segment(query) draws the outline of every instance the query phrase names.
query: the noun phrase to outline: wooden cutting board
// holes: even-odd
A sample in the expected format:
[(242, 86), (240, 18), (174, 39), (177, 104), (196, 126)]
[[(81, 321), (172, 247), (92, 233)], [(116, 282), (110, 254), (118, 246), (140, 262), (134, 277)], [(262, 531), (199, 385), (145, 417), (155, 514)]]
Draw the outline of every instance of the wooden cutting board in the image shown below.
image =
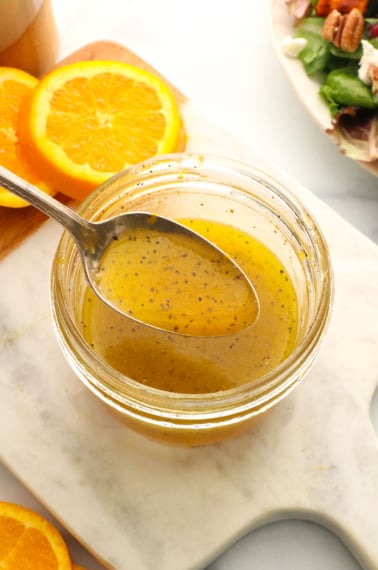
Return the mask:
[[(370, 402), (377, 385), (378, 353), (378, 248), (302, 187), (264, 164), (223, 130), (206, 119), (185, 97), (176, 91), (188, 134), (188, 151), (226, 155), (254, 165), (281, 179), (307, 206), (319, 221), (329, 245), (335, 273), (335, 300), (329, 330), (317, 363), (300, 386), (263, 418), (250, 432), (221, 444), (195, 449), (167, 447), (130, 432), (93, 398), (73, 374), (57, 345), (51, 321), (49, 302), (49, 268), (61, 231), (57, 223), (49, 221), (34, 231), (41, 221), (33, 211), (1, 212), (0, 235), (3, 257), (0, 263), (0, 459), (107, 569), (120, 570), (199, 570), (234, 541), (254, 527), (287, 517), (315, 520), (336, 532), (367, 570), (378, 569), (378, 442), (369, 417)], [(146, 66), (139, 58), (121, 46), (101, 41), (79, 51), (72, 58), (114, 58)]]
[[(46, 216), (34, 208), (30, 207), (19, 209), (4, 208), (0, 206), (0, 260), (17, 246), (30, 235), (46, 220)], [(160, 76), (170, 86), (180, 107), (186, 99), (177, 89), (137, 55), (125, 47), (113, 42), (103, 41), (99, 41), (88, 45), (82, 48), (60, 62), (58, 66), (68, 63), (79, 61), (100, 59), (122, 61), (143, 68)], [(64, 197), (59, 196), (60, 201), (68, 202)]]

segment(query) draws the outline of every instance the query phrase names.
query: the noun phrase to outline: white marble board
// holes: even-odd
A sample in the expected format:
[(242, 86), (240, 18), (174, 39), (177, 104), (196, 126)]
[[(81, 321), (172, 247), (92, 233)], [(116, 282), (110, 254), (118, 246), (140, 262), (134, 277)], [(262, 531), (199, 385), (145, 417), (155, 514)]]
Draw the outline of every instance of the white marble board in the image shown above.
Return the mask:
[[(106, 568), (121, 570), (186, 570), (203, 568), (231, 543), (254, 527), (282, 518), (295, 517), (323, 522), (345, 542), (366, 570), (378, 569), (378, 441), (370, 421), (369, 410), (378, 379), (378, 248), (305, 189), (287, 179), (288, 185), (308, 206), (318, 220), (330, 246), (335, 276), (335, 302), (329, 330), (319, 359), (307, 378), (289, 397), (267, 414), (251, 432), (221, 444), (195, 449), (175, 448), (152, 442), (129, 431), (86, 391), (71, 371), (57, 346), (49, 310), (49, 272), (52, 258), (61, 230), (53, 221), (46, 224), (0, 263), (0, 459), (89, 550)], [(261, 166), (261, 161), (198, 112), (189, 102), (182, 107), (189, 134), (188, 151), (218, 153)]]

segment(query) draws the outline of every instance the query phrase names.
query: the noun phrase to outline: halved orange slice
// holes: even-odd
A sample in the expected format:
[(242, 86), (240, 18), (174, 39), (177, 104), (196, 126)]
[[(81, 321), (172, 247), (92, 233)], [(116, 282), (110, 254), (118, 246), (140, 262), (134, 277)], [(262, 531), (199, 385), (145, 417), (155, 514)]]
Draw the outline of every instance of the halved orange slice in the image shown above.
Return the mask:
[(19, 505), (0, 501), (0, 567), (4, 570), (72, 570), (72, 565), (66, 545), (59, 531), (47, 520), (37, 513)]
[[(5, 67), (0, 67), (0, 164), (32, 183), (38, 186), (47, 193), (52, 194), (52, 190), (41, 179), (35, 171), (32, 165), (25, 156), (20, 145), (18, 128), (20, 109), (25, 97), (32, 92), (38, 83), (37, 79), (25, 72), (17, 69)], [(0, 206), (5, 206), (14, 208), (28, 206), (28, 203), (0, 186)]]
[(71, 197), (82, 199), (93, 189), (111, 176), (125, 168), (158, 154), (168, 153), (182, 149), (182, 124), (177, 104), (171, 91), (161, 79), (146, 71), (124, 63), (112, 61), (86, 61), (66, 65), (51, 72), (42, 79), (24, 108), (22, 124), (22, 137), (26, 152), (49, 183)]

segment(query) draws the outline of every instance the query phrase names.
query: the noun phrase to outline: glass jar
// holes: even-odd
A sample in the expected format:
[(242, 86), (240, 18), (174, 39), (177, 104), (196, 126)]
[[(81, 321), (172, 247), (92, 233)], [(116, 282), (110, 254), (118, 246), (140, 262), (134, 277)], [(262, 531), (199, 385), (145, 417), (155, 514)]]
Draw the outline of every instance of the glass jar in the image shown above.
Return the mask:
[(18, 68), (37, 76), (49, 70), (56, 60), (58, 47), (58, 41), (56, 25), (52, 8), (51, 0), (0, 0), (0, 66), (5, 66)]
[[(257, 169), (235, 161), (212, 156), (177, 154), (156, 158), (122, 172), (109, 180), (86, 199), (79, 209), (81, 215), (93, 221), (104, 219), (125, 211), (144, 210), (176, 219), (191, 217), (217, 221), (237, 228), (256, 238), (270, 249), (281, 261), (294, 286), (298, 305), (298, 325), (292, 350), (282, 362), (270, 371), (234, 387), (200, 393), (184, 393), (149, 386), (121, 373), (96, 353), (85, 339), (83, 324), (83, 308), (87, 287), (78, 252), (71, 237), (64, 233), (58, 247), (52, 269), (51, 288), (53, 318), (59, 342), (70, 365), (84, 384), (131, 428), (148, 436), (172, 443), (195, 445), (216, 442), (249, 428), (260, 415), (282, 399), (301, 381), (312, 365), (319, 351), (330, 313), (332, 297), (332, 276), (327, 246), (315, 220), (300, 202), (277, 180)], [(151, 331), (147, 326), (133, 324), (130, 357), (138, 350), (139, 339), (147, 340), (151, 334), (151, 343), (157, 343), (166, 350), (185, 355), (195, 375), (197, 358), (209, 363), (208, 374), (211, 381), (212, 363), (222, 355), (222, 364), (231, 376), (236, 361), (249, 359), (248, 343), (244, 348), (244, 353), (238, 356), (230, 349), (233, 343), (229, 337), (187, 337), (166, 332)], [(153, 360), (155, 355), (146, 352), (145, 358)]]

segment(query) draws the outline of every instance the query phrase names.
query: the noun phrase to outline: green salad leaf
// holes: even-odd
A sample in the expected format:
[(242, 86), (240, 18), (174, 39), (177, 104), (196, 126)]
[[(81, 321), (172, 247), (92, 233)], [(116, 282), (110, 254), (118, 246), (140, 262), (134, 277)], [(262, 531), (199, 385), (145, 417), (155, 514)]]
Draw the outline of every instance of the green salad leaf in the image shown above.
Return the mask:
[(378, 109), (378, 102), (369, 86), (366, 85), (359, 79), (357, 67), (344, 67), (332, 71), (328, 74), (324, 83), (320, 88), (320, 94), (328, 104), (332, 115), (333, 116), (340, 112), (344, 106), (362, 107), (368, 109)]
[(359, 61), (362, 55), (362, 49), (361, 45), (353, 52), (346, 52), (339, 48), (333, 44), (330, 44), (330, 53), (336, 57), (346, 60), (354, 60)]
[(376, 49), (378, 49), (378, 37), (376, 37), (369, 40), (369, 41), (373, 46)]
[(306, 40), (306, 45), (297, 57), (302, 61), (307, 74), (311, 76), (326, 69), (327, 64), (330, 54), (330, 44), (323, 39), (321, 33), (324, 20), (322, 18), (312, 17), (304, 18), (298, 25), (295, 32), (295, 38), (302, 38)]
[(301, 20), (297, 26), (293, 37), (306, 39), (307, 44), (299, 54), (298, 57), (302, 62), (306, 72), (309, 76), (313, 76), (319, 72), (326, 72), (333, 69), (346, 66), (349, 61), (359, 61), (362, 55), (362, 49), (360, 45), (354, 52), (346, 52), (327, 41), (322, 36), (322, 30), (324, 22), (324, 18), (312, 16)]

